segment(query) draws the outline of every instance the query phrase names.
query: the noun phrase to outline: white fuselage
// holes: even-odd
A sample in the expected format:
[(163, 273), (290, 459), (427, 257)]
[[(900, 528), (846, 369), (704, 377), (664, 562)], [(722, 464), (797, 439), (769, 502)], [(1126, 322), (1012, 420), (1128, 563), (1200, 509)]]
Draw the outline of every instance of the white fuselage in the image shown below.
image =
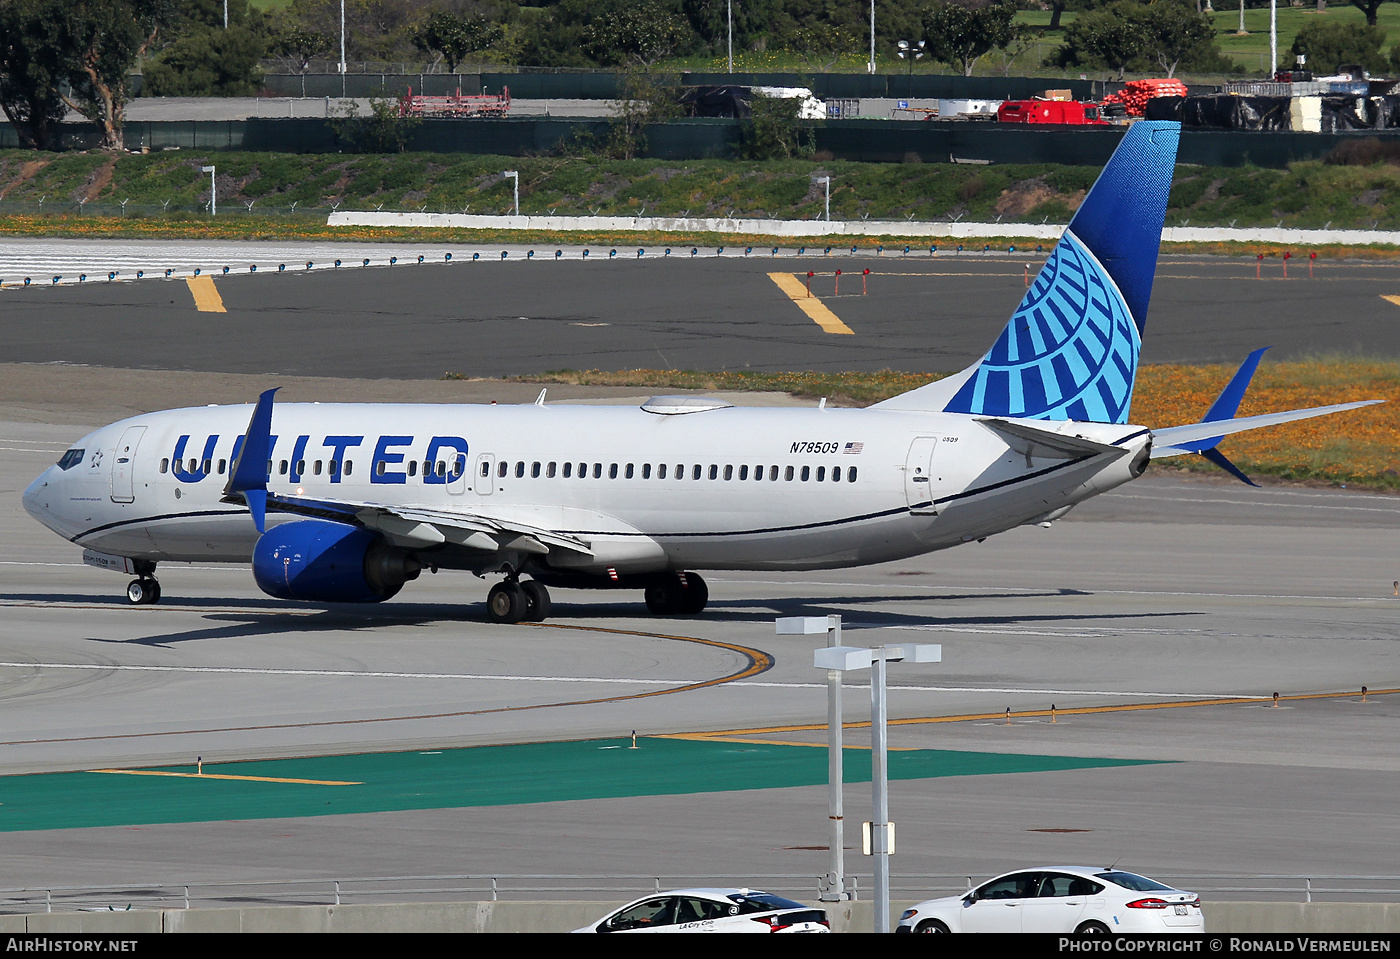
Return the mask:
[[(974, 540), (1023, 524), (1053, 519), (1075, 503), (1134, 478), (1151, 438), (1144, 428), (1122, 425), (1035, 421), (1034, 426), (1118, 447), (1124, 452), (1074, 457), (1039, 448), (1016, 452), (1002, 435), (969, 415), (894, 410), (721, 408), (666, 414), (637, 408), (574, 406), (276, 404), (268, 492), (321, 500), (502, 517), (589, 542), (593, 556), (560, 560), (577, 572), (721, 569), (801, 569), (845, 567), (893, 560)], [(50, 467), (25, 491), (25, 509), (62, 536), (93, 550), (141, 560), (247, 562), (259, 535), (244, 505), (220, 502), (231, 464), (249, 422), (250, 406), (217, 406), (143, 414), (97, 430), (74, 445), (84, 453), (70, 468)], [(442, 564), (472, 568), (470, 560)]]

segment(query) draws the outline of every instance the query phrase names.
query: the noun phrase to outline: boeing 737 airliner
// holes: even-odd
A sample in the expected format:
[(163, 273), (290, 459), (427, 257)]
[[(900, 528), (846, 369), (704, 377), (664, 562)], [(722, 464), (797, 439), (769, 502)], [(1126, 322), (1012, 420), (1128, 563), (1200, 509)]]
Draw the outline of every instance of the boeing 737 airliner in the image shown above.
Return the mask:
[(698, 614), (709, 596), (699, 570), (803, 570), (880, 563), (974, 541), (1025, 524), (1049, 524), (1081, 501), (1140, 477), (1152, 457), (1200, 454), (1246, 479), (1215, 447), (1226, 434), (1366, 405), (1353, 403), (1234, 419), (1260, 353), (1252, 354), (1201, 423), (1155, 430), (1127, 423), (1180, 129), (1176, 123), (1143, 120), (1130, 128), (991, 350), (968, 370), (865, 409), (747, 409), (697, 397), (656, 397), (636, 409), (543, 404), (520, 406), (275, 404), (271, 389), (248, 406), (192, 408), (136, 416), (90, 433), (26, 489), (23, 505), (39, 521), (84, 549), (85, 562), (135, 575), (127, 590), (133, 604), (159, 601), (158, 562), (250, 562), (257, 586), (274, 597), (318, 603), (386, 601), (427, 567), (503, 575), (487, 596), (489, 616), (497, 622), (540, 621), (550, 613), (549, 587), (639, 588), (656, 614)]

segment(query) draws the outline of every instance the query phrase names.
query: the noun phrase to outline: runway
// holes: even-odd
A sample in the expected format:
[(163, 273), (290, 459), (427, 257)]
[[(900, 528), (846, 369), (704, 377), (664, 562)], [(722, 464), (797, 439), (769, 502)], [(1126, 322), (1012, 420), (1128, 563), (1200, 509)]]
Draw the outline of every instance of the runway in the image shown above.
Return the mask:
[[(775, 635), (775, 616), (840, 613), (854, 645), (916, 639), (944, 645), (942, 664), (891, 668), (892, 747), (1052, 761), (1127, 761), (1128, 765), (972, 773), (898, 780), (890, 804), (901, 838), (893, 873), (911, 896), (929, 874), (982, 876), (1034, 862), (1113, 861), (1157, 877), (1262, 874), (1394, 875), (1400, 745), (1391, 732), (1400, 709), (1396, 580), (1400, 580), (1400, 496), (1152, 476), (1083, 505), (1049, 529), (1027, 528), (912, 561), (822, 574), (709, 574), (712, 602), (702, 617), (651, 618), (637, 595), (558, 590), (548, 626), (491, 626), (484, 615), (485, 583), (461, 574), (426, 575), (384, 606), (328, 609), (276, 602), (257, 591), (246, 568), (162, 565), (162, 605), (126, 607), (123, 578), (80, 565), (77, 549), (44, 531), (20, 510), (18, 491), (87, 429), (140, 409), (245, 399), (269, 382), (285, 382), (292, 399), (530, 401), (537, 389), (491, 382), (436, 382), (442, 368), (492, 366), (496, 370), (641, 363), (644, 331), (666, 330), (662, 348), (709, 369), (742, 356), (780, 369), (877, 367), (917, 353), (923, 368), (948, 368), (985, 344), (1024, 282), (1020, 273), (990, 261), (873, 272), (871, 295), (823, 299), (855, 336), (825, 334), (767, 276), (773, 265), (724, 259), (705, 263), (485, 264), (217, 280), (228, 316), (197, 313), (185, 285), (162, 281), (3, 292), (9, 324), (0, 403), (0, 774), (177, 766), (240, 773), (242, 761), (279, 761), (275, 778), (326, 780), (312, 760), (541, 743), (703, 737), (717, 778), (746, 750), (822, 743), (825, 693), (808, 638)], [(476, 873), (531, 875), (813, 876), (774, 890), (809, 899), (825, 863), (825, 790), (753, 780), (750, 787), (706, 792), (702, 784), (674, 794), (534, 796), (531, 802), (465, 807), (448, 801), (367, 811), (221, 807), (199, 821), (42, 828), (4, 820), (18, 798), (0, 778), (1, 887)], [(1282, 349), (1353, 336), (1373, 355), (1393, 356), (1388, 273), (1367, 265), (1332, 285), (1252, 281), (1273, 300), (1174, 320), (1183, 302), (1225, 298), (1241, 261), (1164, 264), (1152, 322), (1169, 352), (1234, 351), (1272, 325)], [(863, 763), (868, 692), (856, 681), (846, 690), (850, 766)], [(128, 776), (82, 774), (85, 802), (101, 805)], [(636, 391), (559, 388), (560, 398), (637, 403)], [(553, 322), (489, 320), (516, 296)], [(1296, 316), (1325, 310), (1328, 329), (1277, 322), (1285, 303)], [(848, 818), (864, 819), (869, 787), (847, 785)], [(551, 283), (501, 280), (558, 268)], [(978, 321), (919, 319), (932, 309)]]

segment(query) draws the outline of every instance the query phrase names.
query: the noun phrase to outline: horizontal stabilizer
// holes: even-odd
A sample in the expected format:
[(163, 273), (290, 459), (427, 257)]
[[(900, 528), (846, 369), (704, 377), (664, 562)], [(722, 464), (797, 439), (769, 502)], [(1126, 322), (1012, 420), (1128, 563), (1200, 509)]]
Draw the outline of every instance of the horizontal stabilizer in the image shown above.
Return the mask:
[(1153, 430), (1154, 444), (1151, 455), (1153, 459), (1202, 451), (1196, 448), (1203, 440), (1218, 439), (1226, 435), (1382, 403), (1385, 400), (1376, 399), (1273, 413), (1219, 421), (1199, 423)]
[(1121, 447), (1104, 444), (1077, 436), (1068, 435), (1016, 422), (990, 418), (981, 418), (976, 420), (1002, 435), (1016, 452), (1029, 456), (1044, 456), (1064, 458), (1084, 457), (1106, 453), (1121, 455), (1127, 451)]

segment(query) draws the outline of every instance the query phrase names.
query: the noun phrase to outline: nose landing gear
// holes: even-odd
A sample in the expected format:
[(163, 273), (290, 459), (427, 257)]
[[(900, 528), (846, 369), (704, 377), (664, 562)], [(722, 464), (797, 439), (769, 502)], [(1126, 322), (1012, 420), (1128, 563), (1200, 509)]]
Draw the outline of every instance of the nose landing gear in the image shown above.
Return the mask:
[(548, 591), (544, 585), (532, 580), (521, 582), (513, 576), (493, 586), (488, 595), (487, 603), (488, 615), (493, 622), (507, 624), (522, 622), (542, 622), (549, 616), (551, 603)]

